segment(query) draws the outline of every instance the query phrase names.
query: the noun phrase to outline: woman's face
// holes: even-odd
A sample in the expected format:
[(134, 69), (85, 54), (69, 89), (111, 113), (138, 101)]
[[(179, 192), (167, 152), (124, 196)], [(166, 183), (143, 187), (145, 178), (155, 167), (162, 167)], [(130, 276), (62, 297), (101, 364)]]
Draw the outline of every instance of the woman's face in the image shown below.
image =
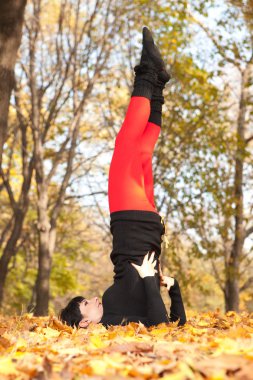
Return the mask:
[(90, 299), (84, 299), (80, 304), (80, 311), (83, 317), (83, 318), (95, 323), (99, 323), (103, 315), (103, 307), (101, 301), (100, 303), (98, 297), (94, 297)]

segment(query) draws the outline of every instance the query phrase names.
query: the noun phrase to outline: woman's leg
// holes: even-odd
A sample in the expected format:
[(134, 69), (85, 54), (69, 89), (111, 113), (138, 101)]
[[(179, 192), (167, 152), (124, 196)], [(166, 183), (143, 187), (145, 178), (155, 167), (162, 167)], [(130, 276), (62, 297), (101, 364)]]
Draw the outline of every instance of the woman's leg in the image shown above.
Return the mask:
[(144, 183), (146, 195), (151, 205), (156, 209), (155, 203), (154, 192), (154, 186), (152, 166), (152, 160), (154, 149), (160, 133), (160, 126), (149, 121), (143, 134), (141, 142), (141, 156), (142, 166), (144, 178)]
[[(144, 133), (150, 114), (150, 99), (140, 96), (132, 96), (127, 111), (125, 119), (119, 132), (116, 138), (114, 151), (110, 167), (109, 176), (109, 202), (110, 212), (125, 210), (139, 210), (156, 211), (154, 206), (150, 201), (146, 193), (145, 184), (145, 178), (142, 158), (144, 153), (142, 148), (147, 148), (149, 137), (149, 133)], [(147, 150), (150, 152), (150, 148)]]
[[(156, 88), (161, 86), (158, 82), (158, 76), (164, 75), (168, 77), (160, 52), (154, 43), (153, 38), (149, 30), (143, 27), (143, 49), (140, 64), (134, 68), (135, 74), (134, 88), (128, 109), (124, 121), (116, 139), (115, 148), (110, 167), (108, 186), (109, 207), (111, 213), (116, 211), (125, 210), (144, 210), (156, 212), (153, 189), (152, 160), (152, 154), (159, 132), (156, 125), (161, 125), (159, 119), (161, 119), (161, 92), (159, 87), (156, 91), (156, 94), (154, 94)], [(148, 127), (145, 133), (146, 125)]]
[(152, 94), (151, 103), (151, 110), (149, 119), (146, 127), (142, 136), (141, 149), (141, 155), (144, 178), (145, 189), (147, 197), (152, 206), (155, 208), (154, 189), (153, 177), (152, 166), (152, 158), (155, 145), (159, 136), (162, 123), (162, 106), (164, 103), (163, 90), (167, 81), (169, 81), (170, 77), (168, 73), (163, 71), (158, 74), (157, 82)]

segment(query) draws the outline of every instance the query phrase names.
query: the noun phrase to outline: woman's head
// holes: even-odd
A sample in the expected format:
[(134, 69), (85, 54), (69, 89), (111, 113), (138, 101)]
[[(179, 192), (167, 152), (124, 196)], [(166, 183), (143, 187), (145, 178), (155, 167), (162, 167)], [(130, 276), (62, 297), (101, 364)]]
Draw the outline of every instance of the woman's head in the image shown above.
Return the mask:
[(98, 297), (94, 297), (90, 299), (86, 299), (81, 296), (79, 296), (72, 299), (65, 308), (61, 311), (60, 315), (60, 319), (64, 322), (73, 327), (79, 327), (86, 328), (91, 322), (95, 323), (99, 323), (103, 315), (103, 307), (101, 301), (100, 303)]

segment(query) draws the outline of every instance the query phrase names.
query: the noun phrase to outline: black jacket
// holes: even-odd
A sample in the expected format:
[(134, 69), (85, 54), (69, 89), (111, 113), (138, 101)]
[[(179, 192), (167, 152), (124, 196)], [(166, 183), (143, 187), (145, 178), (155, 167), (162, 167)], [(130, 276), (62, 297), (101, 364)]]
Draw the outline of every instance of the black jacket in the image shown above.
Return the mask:
[[(111, 213), (111, 232), (113, 236), (113, 248), (110, 257), (114, 266), (114, 283), (105, 292), (102, 298), (104, 313), (103, 317), (101, 321), (105, 326), (112, 325), (122, 324), (122, 319), (129, 321), (141, 321), (147, 326), (165, 322), (174, 321), (180, 318), (180, 324), (184, 324), (186, 320), (184, 308), (179, 286), (176, 280), (174, 286), (170, 288), (169, 295), (171, 298), (171, 302), (170, 318), (168, 317), (166, 309), (160, 294), (160, 282), (158, 271), (159, 257), (161, 253), (161, 248), (162, 236), (165, 231), (163, 221), (159, 214), (154, 212), (138, 210), (125, 210)], [(153, 276), (149, 276), (143, 279), (139, 275), (137, 271), (130, 263), (141, 265), (144, 257), (148, 252), (155, 251), (156, 267), (157, 273)]]
[(165, 322), (165, 323), (177, 321), (179, 326), (186, 324), (186, 317), (182, 299), (180, 290), (179, 285), (176, 278), (174, 284), (170, 289), (168, 293), (171, 298), (170, 317), (168, 315), (158, 287), (157, 286), (154, 276), (143, 277), (143, 280), (145, 287), (147, 303), (147, 311), (146, 316), (128, 315), (108, 314), (104, 314), (100, 322), (107, 328), (111, 325), (125, 325), (131, 322), (141, 322), (147, 327), (159, 324)]

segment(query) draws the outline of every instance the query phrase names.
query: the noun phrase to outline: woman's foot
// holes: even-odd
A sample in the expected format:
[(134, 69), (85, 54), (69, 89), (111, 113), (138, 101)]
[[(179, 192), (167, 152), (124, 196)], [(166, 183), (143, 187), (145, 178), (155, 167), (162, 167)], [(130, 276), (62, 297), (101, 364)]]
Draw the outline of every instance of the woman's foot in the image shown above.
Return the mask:
[(164, 85), (169, 81), (171, 77), (169, 73), (166, 69), (163, 70), (158, 73), (158, 79), (159, 83), (163, 83)]
[(153, 37), (150, 31), (147, 27), (143, 27), (143, 45), (141, 58), (140, 65), (145, 65), (151, 66), (156, 70), (158, 74), (158, 78), (159, 82), (166, 83), (170, 80), (171, 77), (169, 73), (166, 69), (166, 66), (163, 60), (160, 52), (158, 48), (155, 44), (153, 38)]
[(153, 38), (153, 37), (150, 31), (147, 27), (143, 27), (143, 49), (144, 57), (145, 61), (151, 61), (151, 62), (155, 67), (158, 71), (162, 71), (166, 70), (165, 64), (163, 60), (160, 52), (158, 48), (155, 44)]
[[(165, 64), (157, 47), (154, 43), (154, 41), (151, 33), (147, 27), (143, 27), (143, 45), (140, 63), (134, 67), (135, 76), (134, 85), (134, 89), (131, 96), (142, 96), (146, 97), (151, 100), (153, 92), (154, 94), (154, 100), (161, 101), (162, 90), (167, 82), (169, 81), (170, 77), (169, 73), (167, 72)], [(158, 88), (155, 90), (156, 86)], [(159, 89), (159, 93), (157, 92)]]

